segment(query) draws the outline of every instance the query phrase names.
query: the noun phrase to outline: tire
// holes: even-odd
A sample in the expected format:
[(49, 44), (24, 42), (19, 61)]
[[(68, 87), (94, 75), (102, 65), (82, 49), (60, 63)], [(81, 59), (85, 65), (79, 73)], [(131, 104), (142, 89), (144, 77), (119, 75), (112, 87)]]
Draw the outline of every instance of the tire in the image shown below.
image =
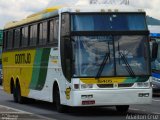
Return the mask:
[(13, 98), (14, 102), (18, 103), (18, 99), (16, 86), (14, 84), (13, 89)]
[(25, 98), (21, 96), (21, 92), (20, 85), (21, 84), (17, 83), (14, 91), (15, 91), (13, 95), (14, 95), (15, 99), (14, 101), (18, 103), (23, 104), (25, 102)]
[(59, 113), (64, 113), (65, 111), (65, 106), (61, 105), (60, 100), (60, 94), (59, 89), (60, 88), (56, 87), (55, 92), (55, 98), (56, 108)]
[(119, 105), (121, 106), (116, 106), (116, 110), (120, 113), (122, 114), (126, 114), (129, 108), (129, 105), (121, 105), (123, 106)]

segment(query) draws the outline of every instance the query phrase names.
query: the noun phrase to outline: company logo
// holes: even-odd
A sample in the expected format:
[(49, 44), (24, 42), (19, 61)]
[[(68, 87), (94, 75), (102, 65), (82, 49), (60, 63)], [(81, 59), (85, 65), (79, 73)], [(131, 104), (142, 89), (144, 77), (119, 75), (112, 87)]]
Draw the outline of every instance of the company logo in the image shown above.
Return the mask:
[(24, 53), (22, 54), (15, 54), (15, 64), (30, 64), (31, 62), (31, 54), (29, 53)]

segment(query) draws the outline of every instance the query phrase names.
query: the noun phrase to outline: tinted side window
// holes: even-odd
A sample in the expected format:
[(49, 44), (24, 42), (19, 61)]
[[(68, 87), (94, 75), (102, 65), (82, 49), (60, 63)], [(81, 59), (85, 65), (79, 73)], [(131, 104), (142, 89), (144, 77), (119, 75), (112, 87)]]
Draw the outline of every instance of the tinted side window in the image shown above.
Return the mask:
[(58, 43), (58, 38), (59, 28), (58, 30), (59, 26), (59, 19), (58, 18), (54, 20), (54, 37), (55, 43)]
[(20, 29), (15, 29), (14, 36), (14, 48), (19, 48), (20, 44)]
[(45, 45), (47, 41), (47, 22), (42, 22), (44, 23), (40, 23), (39, 30), (39, 45)]
[(54, 19), (50, 21), (49, 22), (49, 28), (50, 26), (49, 31), (50, 31), (49, 34), (49, 43), (57, 44), (58, 42), (58, 36), (59, 28), (58, 30), (59, 25), (59, 21), (57, 17), (56, 19)]
[(11, 31), (7, 31), (7, 49), (12, 49), (13, 37), (13, 30), (9, 30)]
[(3, 32), (3, 50), (6, 50), (7, 44), (7, 32), (5, 32), (7, 31)]
[(21, 40), (22, 47), (27, 47), (28, 45), (28, 27), (24, 27), (23, 29), (22, 27), (22, 42)]
[(49, 43), (53, 43), (54, 41), (54, 34), (53, 36), (54, 30), (54, 20), (50, 20), (49, 23), (49, 28), (50, 26), (49, 31)]
[(70, 22), (68, 21), (70, 21), (70, 17), (69, 14), (65, 13), (66, 14), (62, 14), (62, 26), (61, 27), (62, 31), (61, 32), (62, 36), (65, 36), (70, 34), (70, 28), (69, 30), (70, 26)]
[(30, 40), (29, 45), (32, 46), (36, 46), (37, 40), (37, 25), (34, 25), (30, 26)]

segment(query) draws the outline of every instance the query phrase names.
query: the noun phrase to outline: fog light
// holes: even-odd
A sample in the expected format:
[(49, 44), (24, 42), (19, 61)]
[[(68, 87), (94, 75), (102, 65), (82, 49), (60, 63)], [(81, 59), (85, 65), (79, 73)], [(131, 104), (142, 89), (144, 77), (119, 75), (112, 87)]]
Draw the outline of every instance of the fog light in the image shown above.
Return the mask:
[(79, 84), (74, 84), (74, 89), (79, 89)]
[(144, 93), (144, 97), (149, 97), (149, 93)]
[(81, 95), (81, 99), (92, 99), (93, 97), (93, 95)]
[(138, 96), (141, 97), (149, 97), (149, 93), (139, 93)]

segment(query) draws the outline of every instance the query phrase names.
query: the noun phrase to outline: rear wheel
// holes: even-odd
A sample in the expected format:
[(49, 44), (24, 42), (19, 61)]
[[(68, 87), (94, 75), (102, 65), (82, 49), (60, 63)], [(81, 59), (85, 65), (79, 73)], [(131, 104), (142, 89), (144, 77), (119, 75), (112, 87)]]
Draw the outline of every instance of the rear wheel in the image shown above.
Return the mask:
[(13, 91), (13, 97), (15, 102), (20, 103), (22, 104), (23, 102), (24, 104), (25, 98), (21, 96), (21, 91), (19, 81), (18, 83), (17, 81), (16, 86), (14, 86)]
[(16, 87), (17, 86), (13, 85), (13, 98), (14, 102), (18, 103), (18, 99)]
[(127, 113), (128, 109), (129, 109), (129, 105), (121, 105), (123, 106), (119, 105), (121, 106), (116, 106), (116, 109), (119, 113), (123, 114)]
[(56, 107), (57, 111), (61, 113), (65, 112), (65, 106), (61, 105), (60, 100), (60, 94), (59, 89), (60, 88), (56, 87), (55, 92), (55, 99)]

